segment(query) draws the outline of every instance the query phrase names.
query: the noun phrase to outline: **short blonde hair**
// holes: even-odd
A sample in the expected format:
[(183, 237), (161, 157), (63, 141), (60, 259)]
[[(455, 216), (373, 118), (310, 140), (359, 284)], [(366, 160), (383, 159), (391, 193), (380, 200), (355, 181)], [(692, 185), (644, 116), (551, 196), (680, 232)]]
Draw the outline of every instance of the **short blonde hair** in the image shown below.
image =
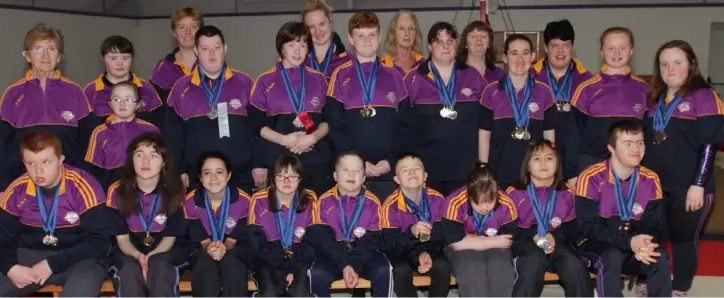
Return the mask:
[(171, 16), (171, 30), (175, 30), (178, 22), (185, 18), (190, 17), (195, 21), (198, 22), (199, 27), (202, 27), (204, 24), (203, 16), (201, 12), (195, 8), (186, 6), (187, 7), (176, 8), (178, 9), (174, 10)]
[(326, 17), (331, 21), (331, 14), (333, 9), (323, 0), (307, 0), (303, 9), (301, 13), (302, 22), (304, 22), (305, 17), (308, 13), (319, 10), (323, 12)]
[(63, 54), (64, 52), (64, 38), (62, 33), (60, 29), (51, 26), (44, 23), (37, 23), (30, 28), (26, 34), (24, 39), (24, 43), (23, 50), (28, 52), (32, 48), (35, 43), (39, 41), (50, 40), (56, 43), (58, 53)]
[(416, 30), (415, 39), (413, 43), (412, 50), (418, 53), (422, 53), (422, 34), (417, 17), (412, 11), (405, 10), (401, 10), (396, 13), (392, 18), (388, 26), (388, 30), (386, 38), (385, 47), (385, 51), (391, 55), (396, 55), (396, 46), (397, 48), (396, 33), (397, 25), (400, 17), (406, 15), (410, 17), (414, 25)]

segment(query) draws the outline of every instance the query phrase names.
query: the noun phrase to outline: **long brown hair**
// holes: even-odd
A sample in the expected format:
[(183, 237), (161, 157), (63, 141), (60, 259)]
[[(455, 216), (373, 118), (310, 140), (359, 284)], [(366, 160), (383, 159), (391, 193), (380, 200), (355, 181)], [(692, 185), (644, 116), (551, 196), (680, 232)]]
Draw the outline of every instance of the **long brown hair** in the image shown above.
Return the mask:
[(126, 159), (124, 164), (120, 171), (120, 184), (118, 190), (119, 196), (118, 209), (125, 217), (140, 210), (139, 191), (137, 183), (137, 175), (135, 171), (133, 157), (135, 151), (141, 146), (148, 146), (153, 147), (162, 158), (163, 164), (159, 174), (160, 178), (158, 182), (160, 187), (159, 193), (161, 206), (159, 206), (159, 212), (168, 215), (176, 214), (184, 198), (184, 190), (180, 176), (176, 170), (170, 152), (164, 139), (161, 135), (155, 132), (148, 132), (135, 137), (128, 146), (126, 152)]
[(296, 213), (301, 213), (307, 209), (314, 199), (314, 194), (304, 189), (303, 186), (304, 181), (301, 177), (303, 176), (303, 169), (301, 161), (294, 155), (287, 154), (277, 158), (274, 169), (274, 173), (270, 182), (270, 187), (268, 191), (268, 210), (274, 213), (278, 212), (276, 193), (276, 181), (274, 177), (284, 171), (285, 169), (289, 168), (296, 174), (300, 175), (299, 185), (296, 191), (296, 196), (299, 201), (296, 209)]
[(498, 191), (497, 176), (494, 170), (492, 169), (485, 163), (479, 161), (475, 163), (473, 170), (469, 174), (467, 184), (468, 200), (477, 204), (496, 202), (498, 197)]
[(556, 164), (557, 166), (553, 184), (550, 186), (557, 190), (563, 190), (567, 189), (566, 182), (563, 177), (562, 164), (562, 159), (559, 152), (555, 147), (553, 143), (545, 139), (540, 139), (530, 142), (521, 167), (519, 179), (514, 188), (521, 190), (526, 190), (528, 185), (530, 182), (530, 171), (528, 165), (534, 154), (547, 149), (552, 151), (556, 157)]
[(485, 53), (485, 60), (486, 68), (491, 69), (495, 69), (495, 62), (497, 54), (494, 48), (494, 36), (492, 27), (490, 25), (478, 20), (472, 22), (466, 26), (460, 35), (459, 43), (458, 41), (456, 53), (457, 59), (464, 62), (467, 61), (469, 51), (467, 47), (467, 35), (474, 31), (482, 31), (487, 32), (489, 39), (489, 44), (487, 49)]
[(686, 79), (684, 83), (675, 93), (676, 96), (686, 97), (696, 90), (704, 88), (711, 88), (710, 84), (705, 80), (700, 71), (698, 64), (698, 60), (694, 51), (690, 45), (686, 42), (681, 40), (672, 40), (662, 45), (657, 51), (655, 55), (653, 73), (651, 83), (649, 87), (648, 103), (651, 108), (656, 105), (660, 96), (666, 92), (667, 86), (663, 80), (660, 70), (660, 57), (662, 52), (667, 49), (677, 48), (683, 51), (689, 64), (689, 71)]

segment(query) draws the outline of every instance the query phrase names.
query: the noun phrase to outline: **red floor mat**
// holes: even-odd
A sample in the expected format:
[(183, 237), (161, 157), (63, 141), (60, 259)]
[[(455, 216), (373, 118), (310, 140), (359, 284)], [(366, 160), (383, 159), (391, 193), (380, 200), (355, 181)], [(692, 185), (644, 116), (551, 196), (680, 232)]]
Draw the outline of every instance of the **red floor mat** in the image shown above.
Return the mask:
[[(724, 241), (699, 241), (699, 263), (697, 269), (696, 275), (703, 276), (724, 276)], [(667, 248), (670, 254), (670, 247)]]

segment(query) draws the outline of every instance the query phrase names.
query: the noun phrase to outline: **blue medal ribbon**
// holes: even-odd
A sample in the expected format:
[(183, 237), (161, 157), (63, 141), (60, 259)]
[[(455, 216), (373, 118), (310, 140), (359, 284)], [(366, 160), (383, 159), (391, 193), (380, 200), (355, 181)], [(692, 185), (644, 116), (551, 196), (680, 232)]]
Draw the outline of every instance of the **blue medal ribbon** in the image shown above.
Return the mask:
[(351, 219), (348, 221), (341, 197), (337, 197), (338, 206), (341, 218), (340, 222), (345, 242), (351, 242), (354, 228), (356, 225), (362, 213), (364, 207), (365, 197), (365, 193), (364, 189), (363, 189), (353, 211)]
[(58, 186), (53, 197), (50, 210), (48, 210), (45, 204), (45, 199), (40, 187), (36, 186), (36, 197), (37, 203), (41, 218), (42, 227), (46, 234), (53, 234), (56, 226), (56, 217), (59, 201), (59, 194), (60, 186)]
[[(494, 210), (490, 210), (487, 214), (483, 215), (474, 210), (473, 211), (473, 221), (475, 229), (475, 234), (479, 236), (483, 235), (484, 233), (485, 228), (488, 222), (492, 217), (494, 213)], [(472, 208), (472, 206), (469, 207)]]
[(218, 77), (212, 81), (211, 85), (210, 87), (206, 79), (206, 76), (201, 68), (198, 69), (199, 74), (202, 88), (207, 98), (209, 107), (213, 111), (219, 99), (224, 82), (225, 81), (224, 76), (226, 69), (226, 64), (222, 68)]
[(159, 194), (154, 195), (148, 215), (148, 217), (146, 217), (144, 208), (144, 204), (143, 199), (144, 195), (142, 193), (139, 198), (139, 202), (140, 208), (139, 217), (142, 226), (146, 234), (150, 234), (153, 222), (153, 218), (155, 217), (157, 210), (159, 202)]
[(660, 96), (658, 101), (653, 121), (653, 127), (655, 132), (663, 132), (668, 124), (674, 112), (676, 107), (683, 98), (676, 96), (668, 105), (666, 102), (666, 97), (665, 93)]
[(537, 224), (537, 235), (540, 237), (544, 237), (548, 232), (548, 227), (552, 216), (554, 212), (557, 198), (557, 192), (555, 188), (551, 187), (548, 193), (548, 197), (543, 210), (542, 210), (540, 202), (537, 196), (534, 184), (530, 182), (527, 187), (527, 190), (534, 214), (536, 218)]
[(300, 72), (300, 87), (299, 92), (295, 91), (294, 87), (282, 63), (279, 63), (278, 68), (281, 75), (287, 92), (293, 106), (294, 110), (297, 115), (302, 113), (304, 110), (304, 99), (306, 95), (305, 72), (305, 67), (302, 65), (299, 70)]
[(279, 211), (274, 213), (277, 230), (279, 234), (281, 244), (283, 249), (290, 249), (292, 246), (294, 235), (294, 229), (296, 213), (298, 199), (296, 194), (292, 201), (288, 210), (287, 218), (286, 222), (283, 218), (281, 208), (281, 204), (277, 199), (277, 206)]
[(624, 198), (623, 190), (620, 178), (616, 174), (612, 166), (611, 165), (611, 170), (614, 182), (614, 186), (617, 208), (622, 221), (628, 221), (631, 217), (633, 207), (635, 200), (635, 195), (637, 186), (638, 178), (638, 168), (634, 168), (630, 178), (630, 183), (629, 187), (628, 196)]
[(532, 97), (531, 95), (533, 87), (535, 83), (533, 79), (529, 78), (528, 77), (523, 91), (523, 101), (519, 103), (518, 94), (509, 75), (505, 75), (505, 80), (504, 85), (506, 94), (509, 100), (513, 113), (516, 126), (528, 127), (530, 118), (529, 107)]
[(218, 209), (219, 211), (217, 216), (214, 216), (213, 208), (210, 200), (207, 191), (204, 191), (205, 203), (205, 208), (211, 232), (212, 241), (223, 241), (225, 237), (225, 222), (228, 215), (228, 211), (230, 204), (230, 191), (228, 186), (226, 187), (224, 197)]
[(571, 92), (574, 63), (573, 61), (570, 62), (568, 68), (566, 72), (559, 82), (556, 80), (549, 63), (547, 57), (544, 63), (545, 69), (549, 83), (554, 95), (555, 101), (565, 101), (570, 98), (571, 94), (569, 93)]
[(369, 76), (369, 80), (365, 80), (364, 72), (360, 63), (358, 59), (355, 59), (355, 66), (358, 78), (359, 81), (362, 87), (363, 95), (363, 104), (366, 106), (371, 106), (375, 87), (379, 63), (379, 59), (376, 58), (373, 65)]
[(420, 201), (420, 205), (416, 204), (416, 203), (402, 194), (406, 204), (409, 209), (416, 217), (420, 221), (429, 223), (431, 219), (431, 215), (428, 198), (427, 197), (427, 189), (423, 187)]
[(454, 63), (453, 65), (450, 77), (447, 85), (446, 86), (439, 72), (432, 61), (429, 62), (429, 67), (432, 74), (439, 93), (440, 99), (442, 104), (447, 107), (453, 107), (456, 102), (455, 94), (456, 76), (456, 67)]
[(322, 73), (326, 76), (327, 74), (328, 67), (332, 59), (331, 58), (334, 52), (334, 43), (330, 41), (330, 44), (325, 55), (324, 59), (321, 65), (317, 59), (317, 54), (314, 46), (311, 47), (309, 58), (311, 60), (311, 64), (314, 69)]

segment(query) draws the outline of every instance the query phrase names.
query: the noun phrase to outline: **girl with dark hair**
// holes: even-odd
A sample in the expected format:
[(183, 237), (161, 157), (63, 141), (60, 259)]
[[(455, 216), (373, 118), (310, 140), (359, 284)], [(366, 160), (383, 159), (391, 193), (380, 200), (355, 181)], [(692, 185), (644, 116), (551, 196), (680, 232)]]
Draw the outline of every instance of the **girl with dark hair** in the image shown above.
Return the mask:
[(504, 44), (504, 60), (507, 65), (507, 74), (497, 83), (488, 85), (483, 93), (481, 100), (483, 111), (479, 141), (479, 160), (489, 163), (490, 167), (498, 173), (498, 184), (503, 190), (517, 181), (523, 157), (531, 140), (546, 139), (554, 143), (555, 108), (550, 87), (544, 83), (536, 80), (529, 74), (532, 63), (536, 56), (532, 42), (526, 35), (514, 34), (508, 37)]
[(107, 118), (104, 123), (97, 126), (91, 134), (85, 159), (91, 171), (104, 189), (108, 189), (109, 185), (119, 178), (122, 167), (126, 161), (126, 149), (134, 137), (146, 132), (160, 132), (156, 126), (138, 117), (137, 113), (141, 107), (140, 92), (137, 86), (129, 81), (124, 81), (111, 86), (110, 96), (107, 103), (113, 111), (112, 115)]
[(298, 155), (305, 168), (304, 181), (315, 192), (324, 192), (332, 185), (330, 177), (334, 155), (331, 142), (326, 137), (329, 133), (329, 127), (322, 110), (326, 104), (327, 82), (323, 74), (304, 64), (308, 51), (308, 41), (312, 38), (309, 29), (302, 22), (288, 22), (279, 29), (276, 39), (276, 48), (281, 60), (271, 69), (261, 74), (256, 80), (251, 92), (250, 105), (247, 110), (251, 119), (252, 132), (260, 144), (256, 145), (257, 155), (255, 163), (259, 165), (254, 168), (265, 168), (263, 175), (254, 174), (255, 185), (263, 185), (267, 179), (271, 180), (275, 176), (267, 174), (277, 158), (289, 152)]
[(126, 151), (125, 163), (121, 169), (120, 180), (109, 186), (107, 205), (113, 214), (110, 226), (111, 235), (115, 235), (115, 244), (113, 249), (112, 264), (115, 268), (113, 276), (114, 286), (118, 296), (138, 297), (177, 296), (179, 269), (187, 260), (194, 247), (190, 245), (186, 239), (186, 225), (180, 209), (184, 194), (180, 176), (176, 171), (170, 152), (164, 139), (159, 133), (149, 132), (140, 135), (132, 140)]
[(200, 185), (186, 196), (184, 204), (184, 211), (189, 224), (190, 239), (196, 246), (200, 246), (202, 250), (196, 252), (192, 261), (193, 268), (192, 275), (192, 288), (193, 296), (203, 297), (218, 296), (223, 287), (223, 296), (228, 297), (248, 296), (248, 284), (245, 278), (248, 274), (248, 252), (247, 220), (250, 206), (250, 196), (242, 190), (228, 185), (232, 175), (230, 158), (221, 152), (212, 151), (203, 153), (198, 160)]
[(518, 297), (540, 296), (543, 289), (545, 272), (550, 271), (558, 274), (567, 297), (593, 297), (593, 288), (587, 269), (573, 249), (581, 239), (575, 222), (574, 194), (566, 185), (561, 169), (561, 160), (555, 146), (549, 140), (538, 140), (530, 143), (523, 162), (519, 182), (506, 190), (507, 195), (514, 201), (519, 213), (518, 231), (512, 246), (513, 253), (517, 259), (514, 264), (517, 276), (513, 290), (513, 296)]
[(302, 188), (302, 184), (304, 175), (301, 161), (295, 155), (284, 155), (277, 159), (273, 173), (273, 179), (269, 187), (256, 192), (253, 196), (249, 220), (249, 233), (253, 264), (256, 269), (252, 274), (252, 278), (257, 284), (260, 294), (264, 297), (272, 297), (285, 295), (292, 296), (311, 296), (307, 272), (314, 260), (314, 251), (305, 236), (307, 227), (312, 224), (315, 211), (312, 205), (316, 202), (316, 195), (310, 190)]
[[(449, 246), (444, 249), (451, 262), (461, 297), (511, 297), (515, 274), (510, 249), (512, 238), (516, 233), (518, 218), (515, 203), (503, 192), (498, 189), (496, 173), (484, 163), (477, 162), (474, 169), (469, 174), (467, 184), (448, 196), (442, 221), (435, 223), (432, 232), (433, 241), (441, 241)], [(434, 229), (440, 229), (437, 233)]]
[(497, 59), (495, 50), (493, 47), (494, 38), (492, 26), (481, 21), (473, 21), (464, 28), (460, 36), (460, 41), (457, 46), (456, 54), (458, 60), (463, 61), (478, 70), (484, 79), (484, 86), (499, 80), (505, 75), (505, 71), (494, 64)]
[(663, 44), (656, 53), (652, 80), (649, 92), (649, 111), (644, 120), (647, 150), (643, 164), (658, 174), (667, 197), (668, 238), (671, 243), (673, 258), (673, 282), (674, 296), (684, 295), (691, 287), (697, 264), (697, 241), (701, 232), (702, 224), (710, 210), (714, 196), (713, 164), (717, 145), (723, 141), (721, 128), (724, 123), (724, 103), (701, 75), (695, 53), (687, 41), (675, 40)]

